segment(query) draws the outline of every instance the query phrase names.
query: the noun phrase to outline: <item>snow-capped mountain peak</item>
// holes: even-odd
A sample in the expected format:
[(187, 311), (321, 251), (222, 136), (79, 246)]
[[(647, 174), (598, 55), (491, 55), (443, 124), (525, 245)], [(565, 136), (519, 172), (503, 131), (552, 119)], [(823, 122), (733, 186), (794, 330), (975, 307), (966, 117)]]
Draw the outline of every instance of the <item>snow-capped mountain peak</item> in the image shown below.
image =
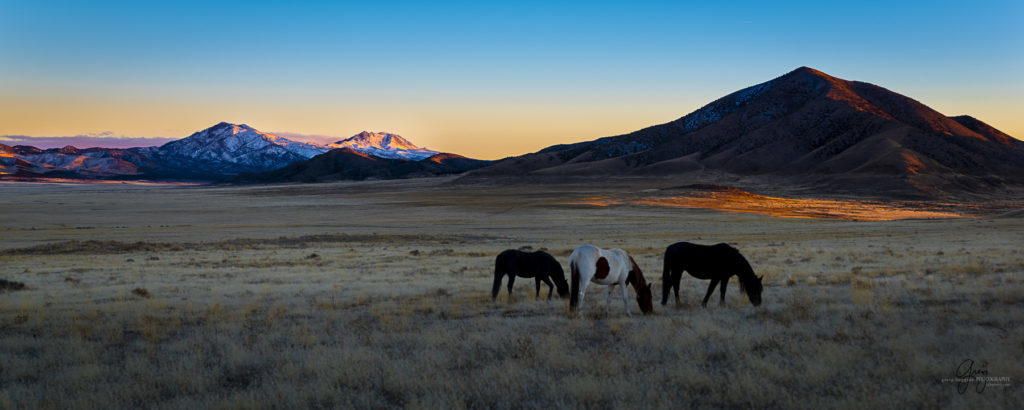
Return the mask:
[(439, 152), (417, 146), (399, 135), (385, 132), (372, 132), (364, 131), (349, 138), (330, 144), (330, 148), (349, 148), (356, 151), (384, 158), (403, 159), (416, 161), (424, 159), (434, 155)]
[(385, 132), (372, 132), (364, 131), (349, 138), (333, 143), (339, 147), (362, 148), (368, 148), (373, 147), (383, 149), (419, 149), (421, 148), (400, 136), (396, 134)]
[(169, 142), (157, 149), (160, 156), (186, 159), (200, 162), (190, 166), (212, 167), (216, 170), (224, 169), (261, 170), (283, 166), (299, 160), (304, 160), (328, 151), (330, 148), (321, 145), (295, 141), (273, 134), (260, 131), (245, 124), (236, 124), (221, 122), (207, 129), (197, 132), (186, 138)]

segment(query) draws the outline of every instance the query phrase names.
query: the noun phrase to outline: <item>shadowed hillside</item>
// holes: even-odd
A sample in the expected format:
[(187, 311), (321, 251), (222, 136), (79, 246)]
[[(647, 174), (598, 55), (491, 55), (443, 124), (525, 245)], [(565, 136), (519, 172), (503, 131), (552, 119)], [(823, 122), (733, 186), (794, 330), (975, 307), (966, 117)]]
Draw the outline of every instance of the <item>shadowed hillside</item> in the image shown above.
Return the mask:
[(267, 172), (242, 174), (229, 181), (246, 183), (259, 182), (316, 182), (342, 180), (387, 179), (432, 176), (460, 173), (486, 165), (488, 161), (471, 159), (456, 154), (440, 153), (418, 161), (398, 158), (383, 158), (355, 151), (349, 148), (338, 148), (304, 161), (300, 161), (276, 170)]
[(471, 178), (528, 174), (539, 176), (677, 175), (705, 171), (722, 172), (764, 181), (780, 181), (814, 187), (817, 191), (832, 193), (867, 193), (900, 196), (936, 196), (962, 192), (985, 193), (1024, 183), (1024, 144), (970, 116), (948, 117), (914, 100), (870, 83), (843, 80), (804, 66), (779, 78), (732, 93), (674, 121), (622, 135), (573, 144), (552, 146), (531, 154), (506, 159), (472, 173)]

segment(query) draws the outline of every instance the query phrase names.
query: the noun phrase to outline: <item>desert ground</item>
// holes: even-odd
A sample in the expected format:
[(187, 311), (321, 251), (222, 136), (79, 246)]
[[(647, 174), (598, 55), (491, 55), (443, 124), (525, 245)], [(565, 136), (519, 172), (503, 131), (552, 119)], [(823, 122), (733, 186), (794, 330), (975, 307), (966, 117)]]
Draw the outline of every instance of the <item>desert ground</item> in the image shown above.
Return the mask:
[[(779, 201), (791, 211), (711, 210), (707, 202), (739, 202), (721, 197), (681, 197), (666, 180), (535, 185), (456, 184), (449, 178), (430, 179), (271, 186), (222, 186), (14, 183), (0, 184), (0, 279), (25, 285), (0, 291), (0, 408), (253, 408), (276, 407), (349, 408), (707, 408), (1024, 407), (1024, 217), (1011, 206), (915, 208), (906, 204), (819, 202), (829, 211), (790, 212), (815, 205), (771, 197), (745, 197), (753, 202)], [(590, 286), (581, 319), (568, 314), (566, 299), (535, 297), (534, 280), (519, 278), (510, 297), (503, 288), (495, 302), (490, 296), (494, 258), (502, 249), (546, 249), (564, 265), (574, 247), (585, 243), (630, 251), (654, 287), (655, 314), (642, 316), (631, 295), (631, 318), (617, 298), (606, 313), (604, 286)], [(724, 306), (715, 294), (705, 310), (699, 306), (708, 283), (684, 275), (681, 305), (660, 305), (662, 252), (673, 242), (732, 243), (764, 278), (764, 305), (754, 308), (732, 280)]]

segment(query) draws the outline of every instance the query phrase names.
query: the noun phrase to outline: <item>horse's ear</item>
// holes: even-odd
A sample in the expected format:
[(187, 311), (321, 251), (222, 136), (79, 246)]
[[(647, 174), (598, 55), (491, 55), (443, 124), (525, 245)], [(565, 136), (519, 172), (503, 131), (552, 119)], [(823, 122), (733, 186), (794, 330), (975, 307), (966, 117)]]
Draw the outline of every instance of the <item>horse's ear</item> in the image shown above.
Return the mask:
[(763, 280), (764, 275), (760, 275), (762, 276), (758, 277), (758, 280), (761, 281)]

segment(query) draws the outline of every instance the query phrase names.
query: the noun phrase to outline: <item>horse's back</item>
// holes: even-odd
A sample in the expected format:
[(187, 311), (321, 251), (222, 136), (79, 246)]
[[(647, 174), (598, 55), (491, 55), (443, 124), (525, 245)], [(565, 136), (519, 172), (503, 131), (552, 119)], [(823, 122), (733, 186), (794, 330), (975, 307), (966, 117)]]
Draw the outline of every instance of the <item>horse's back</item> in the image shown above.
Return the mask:
[(739, 254), (739, 251), (734, 247), (726, 243), (717, 243), (719, 244), (712, 245), (711, 248), (715, 252), (722, 254)]
[(626, 251), (619, 248), (611, 248), (613, 249), (604, 250), (603, 256), (607, 257), (610, 261), (614, 261), (609, 265), (617, 266), (628, 271), (630, 266), (629, 257), (628, 253)]
[(509, 249), (500, 253), (495, 260), (495, 269), (503, 273), (516, 273), (520, 266), (523, 259), (524, 252), (513, 249)]
[(551, 255), (543, 251), (527, 252), (511, 249), (502, 252), (496, 257), (495, 268), (501, 272), (522, 275), (544, 274), (549, 272), (554, 269), (554, 266), (560, 266), (556, 259)]
[(666, 255), (675, 255), (699, 257), (706, 256), (720, 256), (740, 253), (737, 249), (726, 243), (720, 243), (712, 245), (704, 245), (687, 242), (677, 242), (666, 248)]
[(578, 266), (582, 262), (592, 260), (596, 261), (600, 256), (601, 250), (595, 246), (591, 245), (581, 245), (572, 252), (569, 259), (571, 264), (575, 262)]
[(685, 242), (679, 242), (669, 246), (666, 250), (664, 258), (667, 269), (677, 269), (686, 270), (692, 273), (698, 272), (705, 273), (718, 270), (728, 266), (732, 266), (745, 261), (737, 249), (726, 243), (720, 243), (712, 245), (704, 245)]
[(595, 277), (594, 281), (602, 284), (619, 283), (627, 277), (631, 266), (627, 252), (618, 248), (612, 248), (610, 249), (600, 249), (600, 258), (604, 258), (607, 268), (607, 276), (599, 279)]
[(526, 254), (535, 266), (546, 266), (551, 264), (552, 262), (557, 263), (557, 260), (551, 255), (546, 252), (542, 251), (537, 251), (530, 253)]
[(496, 262), (500, 261), (501, 262), (506, 262), (515, 261), (521, 258), (523, 252), (513, 249), (507, 249), (499, 254), (496, 258)]

